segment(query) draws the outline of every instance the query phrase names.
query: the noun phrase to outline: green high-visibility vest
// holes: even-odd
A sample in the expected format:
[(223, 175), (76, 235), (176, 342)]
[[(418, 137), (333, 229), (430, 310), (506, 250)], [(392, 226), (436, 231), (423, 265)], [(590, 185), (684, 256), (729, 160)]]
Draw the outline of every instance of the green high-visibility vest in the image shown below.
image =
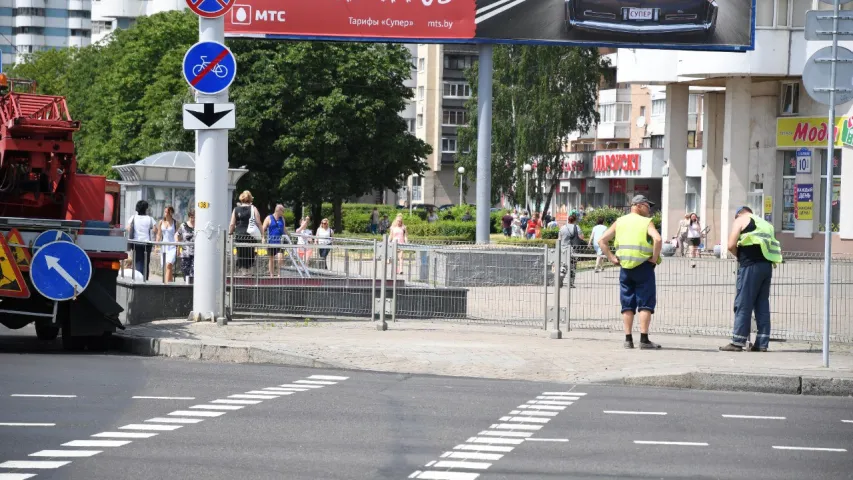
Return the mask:
[(776, 265), (782, 262), (781, 244), (775, 237), (774, 227), (770, 223), (755, 215), (749, 215), (755, 224), (755, 230), (745, 233), (741, 233), (738, 242), (738, 246), (751, 246), (756, 245), (760, 246), (764, 258)]
[[(648, 235), (648, 227), (652, 219), (635, 213), (631, 213), (616, 220), (615, 241), (617, 249), (616, 256), (619, 258), (621, 267), (627, 269), (633, 269), (647, 261), (653, 256), (653, 245)], [(662, 261), (659, 257), (658, 264)]]

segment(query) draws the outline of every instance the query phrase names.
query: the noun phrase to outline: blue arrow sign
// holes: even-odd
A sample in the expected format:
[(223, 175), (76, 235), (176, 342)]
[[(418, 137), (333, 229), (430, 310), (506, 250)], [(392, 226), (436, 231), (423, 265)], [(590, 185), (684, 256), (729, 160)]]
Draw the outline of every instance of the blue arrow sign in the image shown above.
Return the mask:
[(194, 45), (186, 52), (183, 62), (183, 74), (188, 84), (202, 94), (216, 94), (228, 88), (234, 80), (236, 72), (236, 61), (231, 51), (225, 46), (217, 42), (199, 42)]
[(56, 241), (45, 245), (36, 252), (32, 259), (30, 270), (31, 280), (35, 288), (42, 296), (55, 301), (62, 301), (71, 299), (83, 292), (88, 286), (93, 274), (93, 269), (91, 261), (85, 251), (75, 244), (65, 241)]
[(67, 233), (57, 230), (47, 230), (37, 236), (32, 245), (32, 250), (35, 251), (44, 246), (52, 242), (59, 241), (63, 241), (73, 243), (72, 237)]

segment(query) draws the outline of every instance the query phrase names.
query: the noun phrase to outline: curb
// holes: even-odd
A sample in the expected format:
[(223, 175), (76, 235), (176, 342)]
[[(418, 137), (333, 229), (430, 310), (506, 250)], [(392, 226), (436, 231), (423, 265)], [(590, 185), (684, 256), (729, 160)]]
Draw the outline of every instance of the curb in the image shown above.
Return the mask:
[(691, 372), (687, 374), (632, 377), (602, 383), (607, 384), (705, 390), (802, 395), (817, 396), (853, 396), (853, 379), (841, 378), (832, 378), (786, 375), (761, 375), (726, 373)]
[(301, 367), (339, 369), (343, 367), (319, 361), (312, 358), (267, 350), (254, 347), (233, 347), (222, 345), (207, 344), (196, 341), (191, 341), (138, 337), (114, 334), (111, 349), (130, 354), (142, 356), (160, 356), (172, 358), (230, 363), (274, 364)]

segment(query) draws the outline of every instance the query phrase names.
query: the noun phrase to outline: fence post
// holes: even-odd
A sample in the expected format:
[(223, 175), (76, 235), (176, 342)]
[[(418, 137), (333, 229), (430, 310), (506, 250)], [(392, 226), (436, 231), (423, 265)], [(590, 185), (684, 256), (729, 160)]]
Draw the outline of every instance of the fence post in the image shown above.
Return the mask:
[[(131, 245), (132, 269), (132, 273), (131, 277), (134, 282), (138, 279), (135, 278), (136, 267), (136, 263), (137, 251), (136, 244), (134, 241)], [(141, 280), (144, 282), (144, 272), (139, 272), (143, 277)]]
[(391, 301), (391, 316), (392, 322), (396, 322), (396, 302), (397, 280), (397, 273), (400, 268), (402, 268), (402, 263), (398, 263), (398, 252), (399, 246), (397, 242), (392, 242), (392, 253), (393, 258), (392, 263), (393, 268), (392, 277), (392, 293), (390, 301)]
[(223, 247), (222, 268), (223, 272), (222, 279), (220, 301), (219, 308), (220, 306), (220, 316), (216, 320), (217, 325), (222, 326), (227, 325), (230, 315), (226, 310), (226, 297), (228, 289), (227, 271), (226, 266), (227, 258), (228, 236), (226, 231), (222, 232)]
[(556, 243), (555, 254), (554, 283), (555, 293), (554, 307), (555, 311), (555, 331), (550, 332), (550, 338), (555, 339), (562, 339), (562, 332), (560, 326), (560, 322), (561, 310), (560, 306), (561, 288), (561, 278), (562, 256), (561, 239), (560, 241), (559, 235)]
[(544, 246), (544, 254), (543, 258), (544, 262), (543, 268), (544, 274), (544, 298), (543, 302), (544, 308), (544, 328), (547, 332), (548, 326), (548, 321), (549, 317), (548, 312), (548, 294), (549, 272), (549, 267), (548, 260), (549, 262), (548, 246), (546, 243)]
[(567, 292), (566, 321), (566, 332), (571, 331), (571, 312), (572, 292), (574, 283), (571, 278), (572, 272), (573, 249), (572, 246), (568, 246), (567, 250), (568, 254), (568, 275), (570, 280), (570, 284), (567, 288)]
[(386, 288), (387, 272), (388, 247), (388, 234), (383, 235), (382, 255), (382, 274), (381, 274), (379, 316), (380, 314), (379, 324), (377, 324), (377, 330), (383, 331), (387, 330), (387, 323), (385, 317)]
[(235, 272), (236, 270), (234, 248), (234, 237), (226, 233), (227, 243), (227, 249), (226, 254), (227, 258), (230, 258), (230, 267), (227, 273), (230, 277), (231, 292), (229, 298), (229, 314), (233, 317), (234, 307), (234, 301), (236, 285), (235, 280)]
[(166, 261), (165, 248), (162, 242), (159, 246), (160, 251), (161, 263), (161, 279), (163, 284), (167, 283), (166, 282), (165, 278), (166, 270), (165, 265), (166, 267)]

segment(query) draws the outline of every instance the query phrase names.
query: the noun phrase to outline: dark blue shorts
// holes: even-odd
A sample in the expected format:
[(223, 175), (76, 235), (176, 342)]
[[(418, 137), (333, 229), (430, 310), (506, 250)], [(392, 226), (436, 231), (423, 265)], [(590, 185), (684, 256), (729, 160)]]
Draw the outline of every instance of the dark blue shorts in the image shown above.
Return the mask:
[(643, 264), (631, 269), (620, 269), (620, 297), (622, 312), (631, 311), (635, 313), (639, 310), (646, 310), (653, 314), (656, 306), (656, 288), (655, 273), (654, 269), (655, 265), (650, 262), (644, 262)]

